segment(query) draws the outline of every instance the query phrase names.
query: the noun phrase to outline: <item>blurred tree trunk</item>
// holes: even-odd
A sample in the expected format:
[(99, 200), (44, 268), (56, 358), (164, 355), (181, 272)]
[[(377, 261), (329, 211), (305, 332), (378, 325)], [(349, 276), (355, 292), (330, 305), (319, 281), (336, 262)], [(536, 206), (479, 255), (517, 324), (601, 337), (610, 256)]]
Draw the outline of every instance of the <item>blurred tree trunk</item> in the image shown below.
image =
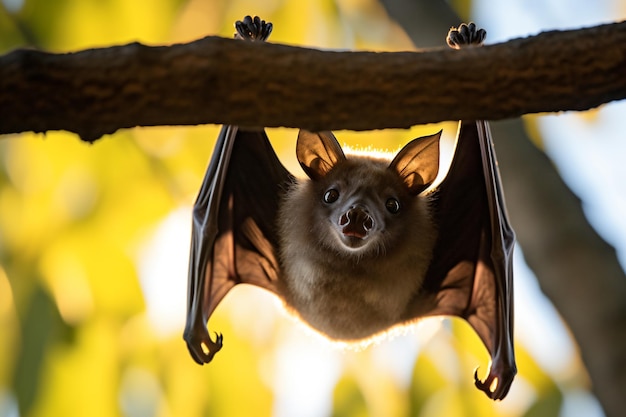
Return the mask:
[[(526, 134), (521, 119), (491, 123), (499, 158), (501, 174), (510, 217), (527, 262), (536, 275), (542, 288), (568, 324), (576, 339), (593, 384), (593, 388), (608, 417), (622, 416), (626, 405), (626, 284), (626, 276), (620, 266), (614, 249), (598, 235), (585, 218), (580, 201), (567, 187), (546, 155), (533, 145)], [(417, 48), (439, 46), (445, 43), (445, 35), (450, 26), (456, 26), (461, 22), (446, 2), (427, 0), (381, 0), (391, 17), (404, 27)], [(432, 44), (433, 34), (438, 41)]]

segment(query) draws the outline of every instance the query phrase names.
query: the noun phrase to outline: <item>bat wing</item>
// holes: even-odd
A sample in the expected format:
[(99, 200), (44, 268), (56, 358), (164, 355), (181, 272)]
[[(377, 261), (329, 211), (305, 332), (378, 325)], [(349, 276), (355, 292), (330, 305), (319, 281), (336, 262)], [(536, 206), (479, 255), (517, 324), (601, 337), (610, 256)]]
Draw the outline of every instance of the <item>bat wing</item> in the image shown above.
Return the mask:
[(232, 287), (241, 283), (249, 283), (266, 289), (275, 293), (279, 272), (276, 250), (278, 240), (274, 224), (277, 215), (281, 192), (294, 179), (279, 161), (264, 131), (247, 131), (234, 126), (223, 126), (193, 210), (192, 236), (189, 269), (187, 321), (184, 336), (189, 350), (195, 361), (201, 364), (210, 362), (222, 345), (222, 335), (216, 335), (216, 341), (211, 340), (207, 327), (207, 321), (218, 304)]
[(516, 372), (513, 347), (513, 303), (512, 254), (515, 237), (507, 218), (497, 164), (487, 121), (461, 122), (454, 158), (446, 177), (435, 192), (433, 203), (433, 214), (439, 227), (439, 237), (434, 249), (433, 260), (426, 277), (420, 299), (415, 303), (414, 318), (429, 315), (452, 315), (461, 317), (468, 321), (480, 337), (491, 355), (490, 373), (483, 382), (475, 375), (475, 385), (493, 399), (502, 399), (507, 394)]

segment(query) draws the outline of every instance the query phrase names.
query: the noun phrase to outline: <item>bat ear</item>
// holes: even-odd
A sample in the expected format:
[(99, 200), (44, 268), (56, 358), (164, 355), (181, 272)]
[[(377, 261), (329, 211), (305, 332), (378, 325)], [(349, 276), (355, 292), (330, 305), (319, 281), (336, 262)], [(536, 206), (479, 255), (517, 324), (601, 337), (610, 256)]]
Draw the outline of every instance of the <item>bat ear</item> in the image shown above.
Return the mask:
[(407, 144), (394, 158), (389, 167), (398, 173), (412, 194), (418, 194), (427, 188), (435, 179), (438, 173), (439, 167), (439, 142), (442, 131), (440, 131), (434, 135), (417, 138)]
[(329, 131), (314, 133), (304, 130), (300, 130), (297, 141), (296, 150), (297, 158), (302, 168), (309, 177), (314, 180), (318, 180), (322, 178), (339, 162), (345, 160), (345, 156), (340, 145), (333, 134)]

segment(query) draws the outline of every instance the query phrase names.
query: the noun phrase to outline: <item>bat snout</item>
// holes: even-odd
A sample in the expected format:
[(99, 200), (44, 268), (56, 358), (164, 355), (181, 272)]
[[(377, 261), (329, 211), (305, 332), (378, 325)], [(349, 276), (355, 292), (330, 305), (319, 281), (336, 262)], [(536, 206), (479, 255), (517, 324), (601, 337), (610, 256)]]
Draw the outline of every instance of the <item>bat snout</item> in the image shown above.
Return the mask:
[(374, 227), (374, 220), (365, 208), (361, 206), (353, 206), (339, 217), (338, 225), (342, 228), (342, 232), (345, 237), (352, 238), (363, 239), (367, 238), (368, 234)]

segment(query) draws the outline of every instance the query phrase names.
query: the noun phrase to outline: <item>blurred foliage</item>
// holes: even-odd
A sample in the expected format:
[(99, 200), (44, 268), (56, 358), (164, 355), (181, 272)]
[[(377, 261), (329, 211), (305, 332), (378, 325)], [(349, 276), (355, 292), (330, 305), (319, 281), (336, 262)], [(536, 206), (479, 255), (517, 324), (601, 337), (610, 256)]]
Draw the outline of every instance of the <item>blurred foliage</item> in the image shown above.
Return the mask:
[[(283, 403), (297, 407), (319, 397), (318, 409), (290, 409), (291, 415), (384, 416), (555, 416), (563, 400), (559, 387), (519, 345), (518, 350), (520, 374), (507, 401), (495, 404), (474, 388), (471, 377), (474, 366), (486, 367), (489, 358), (479, 340), (463, 322), (433, 320), (409, 334), (357, 352), (341, 352), (318, 340), (282, 314), (271, 298), (260, 290), (232, 292), (212, 317), (211, 327), (225, 333), (225, 348), (210, 366), (200, 367), (192, 361), (181, 338), (185, 310), (176, 310), (175, 327), (161, 330), (158, 312), (176, 295), (185, 296), (186, 265), (164, 278), (181, 290), (156, 299), (157, 321), (150, 312), (149, 284), (141, 276), (148, 263), (176, 261), (175, 249), (188, 246), (189, 223), (179, 224), (180, 235), (166, 237), (165, 259), (145, 258), (146, 248), (165, 220), (178, 208), (189, 213), (219, 128), (214, 125), (185, 128), (171, 127), (126, 129), (88, 146), (67, 132), (13, 135), (0, 139), (0, 416), (240, 416), (287, 415)], [(175, 0), (141, 1), (113, 0), (3, 0), (0, 12), (0, 53), (18, 47), (34, 47), (52, 51), (66, 51), (138, 41), (155, 45), (187, 41), (211, 34), (232, 37), (232, 23), (247, 14), (257, 14), (274, 23), (273, 41), (329, 48), (411, 49), (407, 36), (386, 16), (376, 0), (233, 1)], [(413, 137), (433, 130), (433, 126), (400, 131), (358, 133), (341, 131), (340, 138), (350, 145), (394, 150)], [(295, 172), (294, 130), (274, 129), (269, 134), (286, 165)], [(580, 364), (574, 364), (571, 379), (580, 379)], [(467, 13), (469, 2), (455, 1)], [(453, 134), (455, 126), (445, 125)]]

